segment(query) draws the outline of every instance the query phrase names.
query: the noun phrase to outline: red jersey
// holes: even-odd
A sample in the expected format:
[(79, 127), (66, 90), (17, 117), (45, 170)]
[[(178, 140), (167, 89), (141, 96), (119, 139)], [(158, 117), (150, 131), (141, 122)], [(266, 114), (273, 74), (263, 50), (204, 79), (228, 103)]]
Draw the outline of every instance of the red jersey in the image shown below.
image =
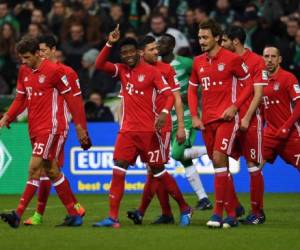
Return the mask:
[(200, 85), (202, 88), (202, 122), (205, 124), (219, 120), (220, 120), (223, 112), (237, 100), (237, 81), (248, 79), (250, 76), (248, 72), (248, 68), (241, 58), (241, 57), (221, 47), (217, 54), (213, 58), (208, 57), (207, 53), (195, 57), (189, 82), (191, 87), (197, 87)]
[[(265, 110), (264, 114), (266, 122), (266, 129), (270, 133), (275, 135), (277, 131), (288, 119), (291, 115), (293, 110), (292, 106), (294, 101), (300, 98), (300, 87), (298, 81), (295, 76), (291, 73), (280, 68), (279, 68), (277, 72), (273, 75), (269, 77), (268, 85), (264, 89), (264, 94), (263, 98), (264, 110)], [(290, 137), (300, 137), (300, 127), (297, 121), (291, 128)]]
[[(78, 106), (79, 105), (83, 105), (83, 103), (82, 98), (76, 97), (77, 96), (81, 95), (81, 92), (79, 79), (77, 73), (70, 67), (66, 65), (59, 62), (57, 62), (58, 67), (61, 67), (64, 72), (65, 72), (66, 76), (71, 88), (71, 92), (74, 98), (80, 98), (77, 100), (74, 99), (74, 105)], [(67, 105), (66, 101), (63, 101), (64, 105), (64, 111), (66, 119), (69, 121), (71, 120), (71, 115)], [(83, 124), (86, 129), (86, 120), (84, 115), (83, 121), (84, 119), (82, 126)], [(67, 125), (66, 129), (66, 133), (68, 132), (69, 126)], [(61, 96), (59, 96), (59, 98), (64, 98)], [(78, 109), (79, 111), (79, 107), (77, 107)]]
[(155, 131), (156, 108), (155, 103), (157, 95), (164, 92), (167, 94), (170, 88), (157, 69), (141, 60), (137, 65), (133, 68), (121, 63), (114, 64), (110, 62), (106, 61), (111, 47), (106, 44), (100, 53), (96, 61), (96, 67), (120, 79), (121, 83), (121, 93), (123, 104), (123, 115), (121, 123), (121, 132), (129, 131), (150, 132)]
[[(254, 86), (259, 86), (257, 85), (266, 86), (268, 83), (268, 74), (265, 68), (265, 63), (262, 57), (246, 48), (246, 51), (242, 56), (243, 61), (245, 62), (247, 66), (253, 82), (252, 82)], [(252, 100), (254, 96), (254, 94), (252, 94), (250, 98), (241, 106), (239, 113), (241, 118), (243, 118), (248, 110)], [(238, 87), (237, 95), (239, 95), (242, 91), (244, 87), (243, 82), (239, 82)], [(254, 115), (251, 120), (250, 125), (251, 126), (256, 125), (258, 117)], [(257, 115), (261, 114), (260, 110), (258, 107), (257, 114)]]
[[(176, 77), (176, 73), (174, 69), (169, 64), (159, 61), (154, 65), (157, 68), (162, 75), (164, 79), (170, 87), (172, 92), (174, 92), (180, 90), (180, 84)], [(159, 114), (165, 106), (166, 102), (166, 98), (162, 95), (158, 95), (155, 103), (157, 112)], [(172, 123), (171, 116), (169, 113), (164, 129), (168, 131), (173, 129), (172, 128)]]
[(28, 110), (28, 115), (29, 133), (31, 138), (45, 134), (63, 134), (66, 129), (68, 122), (65, 115), (63, 102), (64, 100), (60, 96), (70, 91), (71, 89), (63, 69), (55, 64), (48, 60), (43, 60), (38, 69), (32, 70), (25, 66), (21, 66), (19, 72), (17, 86), (17, 95), (22, 95), (25, 100), (25, 97)]

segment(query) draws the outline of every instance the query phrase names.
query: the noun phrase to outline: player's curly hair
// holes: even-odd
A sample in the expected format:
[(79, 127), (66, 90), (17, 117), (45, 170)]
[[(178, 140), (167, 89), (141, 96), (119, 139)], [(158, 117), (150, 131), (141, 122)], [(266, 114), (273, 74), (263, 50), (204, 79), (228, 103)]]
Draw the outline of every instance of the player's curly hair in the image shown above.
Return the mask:
[(211, 19), (207, 19), (200, 23), (199, 28), (200, 29), (210, 30), (214, 38), (215, 37), (220, 36), (220, 38), (223, 32), (221, 27), (215, 20)]
[(34, 38), (30, 36), (25, 36), (17, 43), (16, 48), (17, 52), (20, 54), (24, 54), (30, 52), (28, 53), (35, 54), (39, 49), (39, 43), (38, 39)]

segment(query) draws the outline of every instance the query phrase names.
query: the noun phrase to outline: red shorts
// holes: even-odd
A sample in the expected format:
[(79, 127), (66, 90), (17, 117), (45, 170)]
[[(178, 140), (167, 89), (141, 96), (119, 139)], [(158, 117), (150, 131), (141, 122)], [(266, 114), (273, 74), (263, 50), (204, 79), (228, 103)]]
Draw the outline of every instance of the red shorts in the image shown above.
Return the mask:
[(265, 130), (264, 137), (264, 146), (263, 155), (265, 160), (271, 163), (273, 163), (278, 155), (288, 163), (299, 169), (300, 169), (300, 138), (290, 138), (286, 140), (280, 140), (275, 138), (273, 134), (267, 133)]
[(258, 164), (264, 163), (263, 162), (263, 153), (262, 155), (263, 147), (263, 130), (262, 126), (251, 126), (253, 127), (249, 127), (247, 131), (240, 131), (237, 136), (236, 140), (236, 144), (234, 147), (234, 152), (238, 154), (238, 155), (242, 155), (248, 162), (254, 162)]
[(238, 130), (239, 128), (238, 121), (237, 123), (234, 119), (233, 121), (218, 121), (210, 123), (205, 125), (205, 130), (202, 131), (203, 138), (206, 146), (209, 158), (212, 159), (213, 153), (213, 151), (218, 151), (223, 153), (236, 159), (240, 158), (237, 155), (233, 154), (233, 148)]
[(64, 151), (63, 149), (65, 144), (66, 138), (64, 135), (57, 135), (49, 134), (47, 135), (39, 136), (31, 138), (31, 142), (33, 150), (32, 152), (32, 156), (40, 157), (46, 160), (56, 160), (58, 164), (59, 167), (63, 166), (64, 160)]
[(163, 164), (167, 162), (169, 157), (167, 154), (166, 146), (167, 144), (169, 149), (169, 142), (166, 142), (166, 140), (170, 141), (170, 135), (162, 135), (156, 132), (119, 132), (115, 146), (114, 156), (114, 160), (117, 161), (119, 160), (126, 161), (131, 165), (135, 164), (137, 156), (140, 156), (142, 161), (146, 163), (150, 166), (155, 166)]

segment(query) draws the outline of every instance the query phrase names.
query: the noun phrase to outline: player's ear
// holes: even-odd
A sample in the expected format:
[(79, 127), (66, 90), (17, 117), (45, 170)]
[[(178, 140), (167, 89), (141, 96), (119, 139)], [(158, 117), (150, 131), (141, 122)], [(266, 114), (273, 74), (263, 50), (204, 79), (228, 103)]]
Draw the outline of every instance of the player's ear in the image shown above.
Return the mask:
[(139, 49), (138, 52), (138, 53), (142, 58), (144, 55), (144, 51)]

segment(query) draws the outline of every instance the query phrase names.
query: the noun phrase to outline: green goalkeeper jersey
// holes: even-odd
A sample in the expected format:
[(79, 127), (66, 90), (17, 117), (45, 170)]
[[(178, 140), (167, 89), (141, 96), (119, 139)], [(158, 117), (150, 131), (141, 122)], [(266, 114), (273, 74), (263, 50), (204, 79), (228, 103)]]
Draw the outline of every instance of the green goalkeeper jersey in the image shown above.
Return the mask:
[[(184, 124), (186, 129), (190, 128), (192, 126), (191, 117), (187, 101), (187, 94), (188, 90), (189, 78), (191, 73), (193, 61), (191, 58), (179, 56), (176, 56), (172, 62), (170, 64), (174, 69), (176, 73), (177, 78), (180, 83), (180, 93), (181, 95), (184, 108)], [(172, 111), (172, 115), (173, 129), (177, 129), (178, 125), (177, 122), (177, 118), (175, 110), (173, 109)]]

